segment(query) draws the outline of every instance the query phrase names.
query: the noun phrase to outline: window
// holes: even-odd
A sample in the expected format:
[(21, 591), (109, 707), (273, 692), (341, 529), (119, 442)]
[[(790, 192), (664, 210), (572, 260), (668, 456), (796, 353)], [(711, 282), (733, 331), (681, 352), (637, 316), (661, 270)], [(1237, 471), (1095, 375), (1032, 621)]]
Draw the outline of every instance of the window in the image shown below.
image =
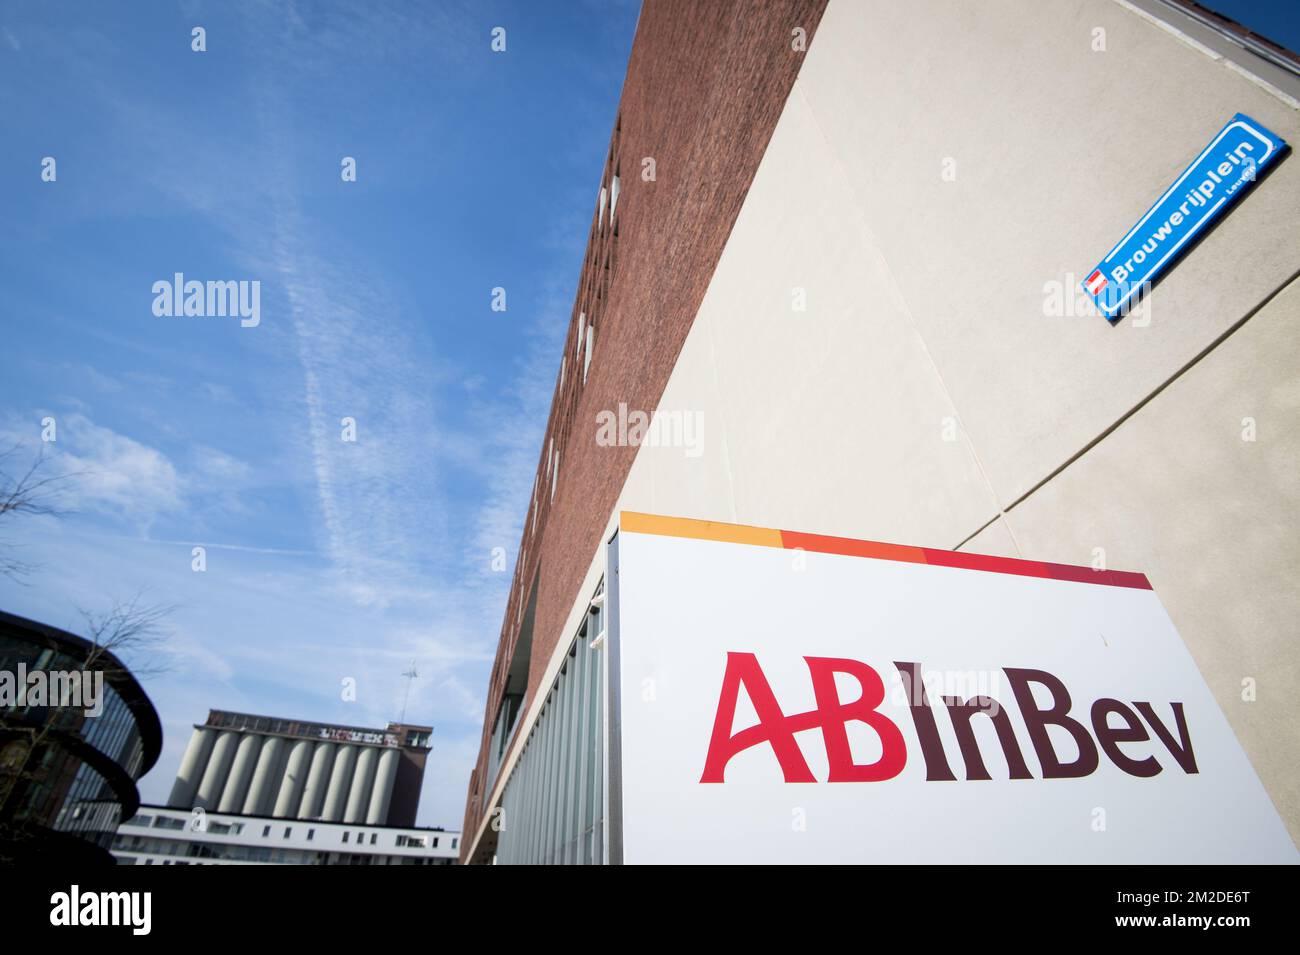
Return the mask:
[(306, 837), (307, 841), (311, 841), (314, 839), (314, 835), (315, 829), (309, 829)]
[(285, 827), (283, 835), (286, 839), (290, 837), (292, 831), (292, 827)]
[(611, 190), (610, 217), (612, 222), (615, 215), (620, 189), (620, 178), (616, 173), (612, 180)]
[(370, 837), (370, 844), (374, 846), (377, 842), (377, 833), (372, 833)]
[(582, 379), (584, 384), (586, 383), (588, 371), (591, 360), (594, 341), (594, 326), (588, 328), (587, 332), (585, 356), (583, 366), (583, 375)]
[[(501, 864), (600, 863), (605, 860), (603, 801), (603, 714), (604, 672), (600, 649), (593, 649), (593, 635), (604, 633), (604, 603), (594, 599), (583, 623), (578, 629), (553, 685), (541, 688), (547, 702), (519, 746), (519, 755), (504, 786), (502, 800), (505, 818), (520, 822), (500, 831), (496, 857)], [(458, 849), (458, 837), (453, 837), (451, 849)]]
[(154, 827), (159, 828), (177, 830), (184, 829), (186, 824), (184, 819), (163, 816), (159, 816), (154, 821)]
[(501, 700), (494, 718), (482, 795), (485, 799), (495, 783), (496, 776), (524, 710), (527, 685), (531, 661), (531, 649), (539, 584), (540, 570), (534, 573), (527, 600), (520, 599), (518, 603), (521, 614), (519, 629), (505, 674)]
[(345, 844), (349, 842), (349, 832), (344, 831), (342, 837), (342, 842)]

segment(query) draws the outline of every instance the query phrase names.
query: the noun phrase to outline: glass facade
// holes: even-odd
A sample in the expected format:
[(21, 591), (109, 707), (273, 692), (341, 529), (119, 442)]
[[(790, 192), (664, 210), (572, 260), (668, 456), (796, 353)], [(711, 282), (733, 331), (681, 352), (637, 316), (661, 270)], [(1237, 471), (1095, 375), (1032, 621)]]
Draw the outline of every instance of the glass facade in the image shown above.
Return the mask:
[[(3, 717), (31, 725), (43, 726), (76, 735), (126, 771), (133, 779), (138, 776), (143, 755), (143, 743), (139, 725), (129, 706), (105, 679), (95, 691), (103, 710), (96, 716), (88, 716), (83, 708), (44, 705), (20, 707), (16, 705), (0, 707)], [(85, 671), (85, 658), (0, 634), (0, 671), (18, 675), (20, 663), (28, 675), (36, 672), (85, 674), (83, 681), (89, 684), (95, 674), (94, 670)], [(61, 681), (50, 680), (52, 686)]]
[(498, 831), (497, 862), (504, 864), (600, 864), (606, 861), (604, 788), (605, 728), (605, 652), (591, 645), (604, 635), (604, 608), (593, 604), (571, 643), (554, 683), (510, 773), (496, 817), (488, 823)]
[(116, 789), (92, 766), (57, 745), (46, 743), (38, 746), (33, 755), (22, 762), (22, 787), (15, 787), (11, 804), (6, 809), (16, 819), (61, 832), (73, 833), (107, 849), (121, 820), (122, 804)]
[(134, 679), (114, 655), (75, 635), (0, 612), (0, 677), (4, 690), (0, 703), (0, 857), (9, 861), (48, 857), (57, 852), (87, 852), (105, 862), (112, 862), (108, 851), (124, 813), (134, 811), (139, 802), (135, 782), (157, 758), (162, 736), (155, 711)]

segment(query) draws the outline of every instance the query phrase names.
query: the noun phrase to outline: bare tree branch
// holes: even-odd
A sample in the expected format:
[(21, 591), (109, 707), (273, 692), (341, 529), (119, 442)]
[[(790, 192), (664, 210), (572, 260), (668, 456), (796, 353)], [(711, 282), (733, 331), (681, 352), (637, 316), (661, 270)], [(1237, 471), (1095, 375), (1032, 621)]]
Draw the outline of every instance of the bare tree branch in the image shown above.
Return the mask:
[[(14, 478), (7, 469), (7, 463), (21, 452), (23, 447), (20, 442), (0, 451), (0, 519), (7, 515), (35, 515), (62, 516), (67, 513), (58, 503), (61, 484), (83, 472), (71, 472), (41, 477), (41, 471), (49, 462), (42, 447), (27, 470)], [(6, 541), (0, 541), (0, 574), (18, 581), (34, 572), (39, 565), (11, 556), (14, 545)]]
[(171, 670), (171, 665), (163, 661), (158, 654), (167, 634), (164, 621), (177, 609), (175, 605), (144, 602), (145, 592), (142, 588), (127, 600), (115, 599), (108, 610), (101, 614), (78, 608), (86, 626), (85, 636), (95, 645), (85, 667), (91, 670), (106, 651), (119, 658), (126, 665), (125, 657), (132, 657), (131, 671), (138, 676), (159, 674)]
[(36, 515), (61, 515), (67, 512), (57, 506), (59, 484), (81, 472), (73, 472), (41, 477), (40, 472), (50, 462), (43, 448), (39, 451), (29, 467), (19, 476), (15, 478), (8, 471), (7, 462), (21, 452), (23, 446), (18, 442), (0, 452), (0, 516), (9, 513), (22, 513)]

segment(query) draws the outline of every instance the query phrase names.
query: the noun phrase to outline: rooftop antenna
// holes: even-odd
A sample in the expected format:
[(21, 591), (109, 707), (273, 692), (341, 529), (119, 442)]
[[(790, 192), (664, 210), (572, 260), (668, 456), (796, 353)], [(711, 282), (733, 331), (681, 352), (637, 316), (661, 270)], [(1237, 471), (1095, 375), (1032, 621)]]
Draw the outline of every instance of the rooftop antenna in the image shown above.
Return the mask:
[(399, 723), (405, 725), (405, 717), (410, 690), (414, 679), (418, 677), (418, 673), (415, 666), (415, 660), (412, 659), (408, 670), (403, 672), (402, 676), (407, 679), (407, 683)]

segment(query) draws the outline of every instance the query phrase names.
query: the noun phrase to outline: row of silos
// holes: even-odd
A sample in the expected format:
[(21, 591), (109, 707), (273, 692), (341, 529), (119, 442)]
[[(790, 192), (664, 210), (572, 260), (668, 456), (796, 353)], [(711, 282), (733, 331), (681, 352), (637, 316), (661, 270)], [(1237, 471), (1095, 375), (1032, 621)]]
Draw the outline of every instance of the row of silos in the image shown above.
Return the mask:
[(220, 812), (351, 823), (384, 824), (387, 820), (401, 753), (398, 748), (293, 738), (196, 726), (167, 803), (172, 807), (197, 807)]

